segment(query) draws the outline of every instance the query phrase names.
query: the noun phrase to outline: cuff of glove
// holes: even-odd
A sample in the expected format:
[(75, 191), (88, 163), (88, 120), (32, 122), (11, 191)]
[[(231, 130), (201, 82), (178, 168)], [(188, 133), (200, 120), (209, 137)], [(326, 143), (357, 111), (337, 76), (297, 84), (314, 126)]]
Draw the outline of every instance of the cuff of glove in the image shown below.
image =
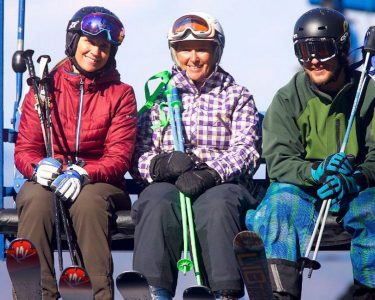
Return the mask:
[(355, 179), (358, 185), (360, 186), (361, 190), (363, 190), (369, 187), (369, 181), (367, 177), (362, 171), (362, 170), (359, 169), (354, 172), (353, 176)]
[(207, 169), (205, 169), (214, 179), (216, 185), (217, 185), (221, 184), (222, 180), (221, 177), (217, 171), (207, 166)]
[(319, 166), (321, 163), (321, 161), (316, 161), (312, 163), (311, 168), (311, 174), (313, 181), (317, 184), (319, 184), (320, 183), (320, 179), (318, 173), (317, 175), (317, 170)]
[(159, 164), (160, 159), (165, 157), (169, 154), (165, 153), (161, 153), (153, 157), (151, 160), (149, 168), (150, 176), (154, 182), (155, 181), (159, 178), (159, 172), (156, 171), (160, 169), (158, 162)]
[(83, 168), (75, 164), (71, 165), (66, 169), (71, 170), (73, 170), (77, 172), (80, 176), (81, 177), (81, 181), (82, 185), (85, 185), (89, 183), (90, 181), (89, 176), (86, 170)]

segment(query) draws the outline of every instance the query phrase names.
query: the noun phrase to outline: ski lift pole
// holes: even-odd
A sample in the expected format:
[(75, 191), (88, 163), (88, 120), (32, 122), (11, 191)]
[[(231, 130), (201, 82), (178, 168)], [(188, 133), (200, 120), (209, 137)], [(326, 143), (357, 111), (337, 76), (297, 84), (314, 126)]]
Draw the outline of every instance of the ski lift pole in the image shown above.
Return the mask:
[[(196, 279), (198, 285), (202, 285), (202, 278), (200, 273), (197, 253), (193, 215), (192, 210), (191, 199), (180, 192), (180, 200), (182, 219), (183, 232), (184, 250), (183, 258), (178, 261), (177, 266), (179, 270), (185, 273), (193, 267)], [(182, 131), (181, 106), (181, 102), (179, 98), (177, 88), (170, 83), (167, 90), (167, 99), (170, 115), (170, 119), (175, 150), (183, 152), (185, 151)], [(190, 241), (192, 261), (187, 258), (188, 240), (188, 233), (190, 237)]]
[[(0, 208), (3, 208), (4, 204), (4, 172), (3, 174), (4, 168), (4, 143), (3, 136), (4, 118), (3, 113), (4, 115), (3, 102), (3, 47), (0, 47), (0, 102), (1, 100), (0, 107), (0, 119), (1, 129), (0, 136), (1, 140), (0, 161), (0, 181), (1, 185), (0, 194), (1, 199), (0, 200)], [(4, 34), (3, 26), (4, 24), (4, 0), (0, 0), (0, 41), (3, 46)], [(4, 259), (4, 236), (2, 233), (0, 236), (0, 260)]]
[[(301, 258), (301, 265), (300, 274), (302, 275), (303, 270), (305, 267), (309, 267), (309, 272), (308, 277), (310, 278), (314, 269), (320, 269), (320, 264), (316, 260), (320, 245), (327, 218), (331, 205), (332, 199), (327, 199), (323, 201), (323, 202), (311, 237), (305, 253), (305, 256)], [(365, 54), (364, 65), (359, 81), (347, 127), (344, 138), (342, 144), (340, 148), (340, 152), (344, 152), (349, 139), (350, 132), (353, 124), (360, 100), (365, 83), (368, 72), (370, 68), (370, 58), (374, 55), (375, 51), (375, 25), (369, 28), (366, 34), (365, 44), (363, 48)], [(315, 238), (319, 228), (319, 234), (316, 243), (312, 259), (310, 260), (308, 257), (312, 248), (313, 243)], [(321, 225), (320, 230), (319, 225)]]
[(14, 105), (13, 111), (13, 115), (11, 121), (14, 130), (17, 130), (17, 125), (16, 123), (17, 119), (17, 115), (19, 104), (21, 100), (22, 92), (22, 86), (23, 74), (26, 70), (26, 66), (24, 61), (22, 55), (24, 48), (24, 37), (25, 5), (25, 0), (19, 0), (18, 13), (18, 19), (17, 42), (17, 51), (13, 54), (12, 61), (12, 67), (16, 74), (16, 99)]

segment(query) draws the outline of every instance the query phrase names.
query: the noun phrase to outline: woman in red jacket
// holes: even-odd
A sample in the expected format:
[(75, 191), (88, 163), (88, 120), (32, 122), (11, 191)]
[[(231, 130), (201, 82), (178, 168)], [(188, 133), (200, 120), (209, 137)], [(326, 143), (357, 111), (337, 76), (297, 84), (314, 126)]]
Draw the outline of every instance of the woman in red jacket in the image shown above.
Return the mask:
[[(57, 290), (53, 265), (53, 252), (51, 247), (54, 229), (54, 214), (53, 193), (64, 200), (69, 212), (83, 264), (87, 271), (92, 283), (95, 299), (113, 299), (112, 260), (110, 249), (110, 218), (114, 209), (129, 209), (131, 204), (125, 185), (124, 174), (128, 171), (133, 151), (136, 132), (136, 101), (132, 87), (120, 81), (120, 75), (116, 69), (115, 54), (124, 37), (124, 29), (122, 23), (113, 13), (102, 7), (84, 7), (77, 12), (68, 23), (66, 38), (66, 57), (51, 73), (52, 83), (49, 89), (51, 100), (50, 106), (52, 126), (44, 129), (47, 137), (49, 129), (52, 137), (49, 143), (45, 143), (40, 120), (35, 108), (35, 100), (32, 90), (27, 94), (23, 106), (15, 152), (15, 163), (17, 168), (27, 179), (17, 196), (16, 202), (19, 219), (18, 237), (29, 239), (36, 246), (41, 262), (43, 299), (57, 299), (59, 295)], [(47, 147), (52, 141), (52, 154), (46, 152)]]

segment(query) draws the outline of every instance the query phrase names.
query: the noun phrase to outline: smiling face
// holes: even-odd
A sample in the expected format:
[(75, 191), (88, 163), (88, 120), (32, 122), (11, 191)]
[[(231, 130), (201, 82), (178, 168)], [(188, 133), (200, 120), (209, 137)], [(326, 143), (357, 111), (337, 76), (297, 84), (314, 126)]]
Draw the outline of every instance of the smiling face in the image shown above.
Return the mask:
[(309, 62), (303, 63), (303, 67), (306, 73), (312, 82), (321, 90), (325, 92), (336, 92), (341, 89), (345, 82), (345, 75), (344, 68), (340, 65), (337, 56), (329, 60), (324, 62), (319, 61), (318, 59), (314, 58)]
[(103, 68), (106, 64), (108, 60), (110, 55), (111, 45), (103, 35), (93, 37), (83, 36), (80, 37), (75, 55), (75, 59), (80, 67), (87, 72), (94, 72)]
[(181, 69), (186, 70), (188, 77), (194, 82), (201, 82), (210, 75), (213, 70), (215, 66), (214, 55), (214, 44), (209, 41), (205, 41), (196, 40), (192, 41), (184, 41), (177, 43), (176, 48), (176, 57), (178, 64)]

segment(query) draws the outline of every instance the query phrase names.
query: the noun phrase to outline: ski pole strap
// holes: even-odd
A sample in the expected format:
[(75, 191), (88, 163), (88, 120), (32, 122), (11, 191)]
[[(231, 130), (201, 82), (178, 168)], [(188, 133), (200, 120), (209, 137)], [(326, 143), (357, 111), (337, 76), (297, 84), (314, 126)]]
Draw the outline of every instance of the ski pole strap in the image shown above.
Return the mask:
[[(150, 78), (147, 81), (145, 85), (145, 94), (146, 102), (143, 107), (139, 110), (138, 115), (139, 116), (147, 110), (151, 109), (154, 104), (155, 104), (155, 100), (163, 93), (171, 77), (171, 73), (168, 71), (163, 71), (154, 75)], [(150, 82), (157, 79), (161, 81), (160, 82), (153, 93), (151, 94), (150, 95), (149, 84)]]
[(158, 124), (152, 125), (151, 127), (153, 130), (161, 128), (163, 128), (167, 127), (170, 122), (170, 117), (165, 115), (164, 108), (169, 106), (168, 105), (168, 104), (164, 102), (161, 102), (159, 106), (159, 116), (160, 120)]

